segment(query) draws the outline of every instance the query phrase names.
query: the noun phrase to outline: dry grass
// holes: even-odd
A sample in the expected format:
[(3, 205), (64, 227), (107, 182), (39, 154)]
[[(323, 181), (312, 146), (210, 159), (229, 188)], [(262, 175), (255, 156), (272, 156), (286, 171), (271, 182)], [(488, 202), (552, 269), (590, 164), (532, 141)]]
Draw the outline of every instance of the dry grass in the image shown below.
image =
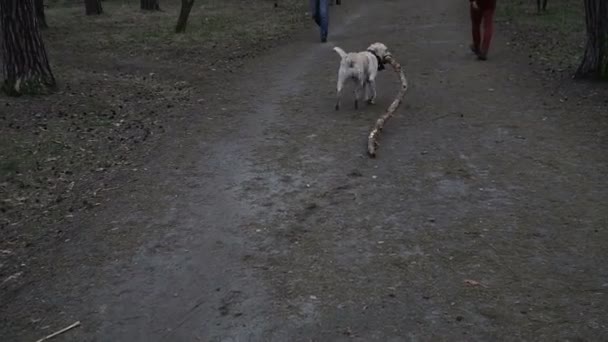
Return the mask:
[(11, 98), (0, 95), (0, 248), (0, 280), (20, 271), (21, 263), (32, 267), (31, 254), (52, 247), (54, 243), (70, 237), (61, 221), (75, 217), (103, 201), (106, 193), (120, 184), (116, 177), (138, 170), (138, 165), (158, 142), (168, 126), (185, 119), (188, 109), (198, 101), (192, 95), (214, 86), (206, 75), (212, 67), (220, 72), (225, 65), (233, 68), (249, 56), (254, 56), (297, 30), (305, 18), (303, 4), (296, 0), (281, 1), (281, 8), (275, 9), (271, 0), (217, 0), (197, 1), (191, 14), (187, 33), (179, 35), (173, 33), (179, 8), (177, 0), (161, 1), (162, 12), (143, 13), (139, 8), (139, 1), (108, 1), (103, 2), (105, 14), (95, 17), (85, 17), (82, 4), (71, 1), (51, 1), (46, 13), (50, 28), (43, 34), (53, 69), (60, 86), (59, 90), (50, 96)]
[(514, 34), (511, 43), (515, 47), (529, 51), (529, 56), (532, 62), (540, 65), (551, 73), (560, 72), (571, 74), (576, 69), (584, 51), (585, 35), (585, 17), (583, 3), (577, 0), (549, 0), (547, 11), (540, 14), (536, 13), (536, 1), (507, 0), (498, 2), (498, 19), (511, 25)]
[[(49, 24), (53, 29), (52, 37), (59, 35), (63, 39), (54, 39), (57, 48), (69, 50), (76, 47), (79, 52), (88, 52), (93, 50), (102, 55), (125, 55), (129, 56), (143, 54), (168, 61), (177, 58), (189, 57), (200, 60), (202, 51), (226, 49), (224, 57), (238, 57), (249, 52), (254, 46), (286, 37), (296, 25), (302, 22), (304, 8), (296, 1), (283, 1), (279, 9), (273, 9), (273, 1), (265, 0), (242, 1), (237, 0), (227, 1), (215, 0), (197, 1), (191, 13), (186, 34), (180, 35), (173, 34), (179, 10), (179, 1), (161, 1), (162, 12), (141, 12), (138, 7), (139, 1), (122, 1), (104, 2), (104, 14), (97, 17), (84, 16), (80, 7), (70, 7), (50, 8), (47, 12)], [(75, 27), (81, 30), (75, 33)]]

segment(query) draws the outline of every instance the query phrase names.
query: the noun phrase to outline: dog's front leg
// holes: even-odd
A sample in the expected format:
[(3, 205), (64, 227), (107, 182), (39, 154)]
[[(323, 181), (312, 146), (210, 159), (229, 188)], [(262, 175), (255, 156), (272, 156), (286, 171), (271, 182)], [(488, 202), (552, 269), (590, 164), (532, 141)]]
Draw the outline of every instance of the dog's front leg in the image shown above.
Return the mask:
[(366, 91), (366, 86), (365, 81), (363, 81), (357, 83), (354, 90), (355, 96), (355, 100), (354, 105), (355, 109), (358, 109), (358, 104), (360, 97), (361, 90)]
[(369, 80), (368, 84), (371, 91), (371, 96), (368, 100), (368, 103), (371, 104), (375, 104), (375, 102), (377, 94), (376, 89), (376, 85), (375, 80)]
[(369, 101), (370, 97), (370, 93), (369, 84), (367, 81), (364, 84), (364, 96), (365, 101)]

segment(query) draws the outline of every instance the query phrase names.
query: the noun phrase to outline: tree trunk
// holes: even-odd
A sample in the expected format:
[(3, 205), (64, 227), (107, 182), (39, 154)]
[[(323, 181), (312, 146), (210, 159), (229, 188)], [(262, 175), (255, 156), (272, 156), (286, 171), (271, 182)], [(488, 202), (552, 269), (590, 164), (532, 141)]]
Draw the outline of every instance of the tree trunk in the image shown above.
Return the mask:
[(34, 4), (36, 16), (40, 28), (43, 29), (49, 28), (48, 27), (45, 16), (44, 5), (44, 0), (34, 0)]
[(45, 93), (55, 87), (56, 83), (50, 68), (46, 51), (42, 39), (32, 0), (0, 0), (0, 4), (1, 46), (4, 78), (2, 88), (8, 95), (17, 96), (23, 94), (36, 94)]
[(185, 32), (186, 27), (189, 15), (191, 10), (193, 6), (194, 0), (182, 0), (182, 4), (181, 9), (176, 28), (176, 33), (181, 33)]
[(585, 0), (587, 41), (583, 59), (576, 73), (576, 77), (590, 77), (608, 80), (608, 1), (604, 0)]
[(156, 11), (160, 10), (159, 4), (159, 0), (141, 0), (141, 9), (143, 10), (147, 10)]
[(103, 13), (102, 5), (100, 0), (85, 0), (85, 9), (86, 15), (99, 15)]
[[(546, 11), (547, 3), (548, 0), (541, 0), (537, 0), (537, 12), (540, 13), (543, 11)], [(542, 3), (540, 2), (542, 1)]]

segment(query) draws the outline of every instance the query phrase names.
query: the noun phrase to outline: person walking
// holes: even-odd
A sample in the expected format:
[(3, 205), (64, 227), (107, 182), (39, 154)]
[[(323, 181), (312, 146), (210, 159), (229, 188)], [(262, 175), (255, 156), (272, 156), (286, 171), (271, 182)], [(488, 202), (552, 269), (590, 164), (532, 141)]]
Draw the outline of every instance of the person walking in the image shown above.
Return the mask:
[[(493, 34), (493, 23), (496, 5), (496, 0), (470, 0), (470, 12), (472, 27), (472, 34), (473, 42), (470, 47), (472, 51), (476, 54), (479, 60), (487, 61), (487, 58)], [(481, 28), (483, 24), (483, 38), (482, 40)]]
[(314, 20), (320, 29), (321, 41), (323, 43), (327, 42), (329, 21), (329, 0), (310, 0), (311, 8), (312, 15)]

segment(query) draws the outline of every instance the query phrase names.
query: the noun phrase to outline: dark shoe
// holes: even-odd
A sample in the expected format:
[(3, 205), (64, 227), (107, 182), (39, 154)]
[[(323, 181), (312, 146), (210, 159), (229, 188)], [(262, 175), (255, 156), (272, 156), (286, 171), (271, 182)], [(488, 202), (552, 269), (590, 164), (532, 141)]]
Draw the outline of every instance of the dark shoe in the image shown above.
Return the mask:
[(470, 49), (475, 55), (479, 55), (480, 53), (480, 49), (474, 46), (474, 44), (470, 44)]
[(482, 61), (486, 61), (487, 59), (487, 54), (483, 53), (480, 52), (477, 56), (478, 60)]
[(322, 37), (321, 40), (322, 43), (326, 43), (327, 41), (327, 37)]

